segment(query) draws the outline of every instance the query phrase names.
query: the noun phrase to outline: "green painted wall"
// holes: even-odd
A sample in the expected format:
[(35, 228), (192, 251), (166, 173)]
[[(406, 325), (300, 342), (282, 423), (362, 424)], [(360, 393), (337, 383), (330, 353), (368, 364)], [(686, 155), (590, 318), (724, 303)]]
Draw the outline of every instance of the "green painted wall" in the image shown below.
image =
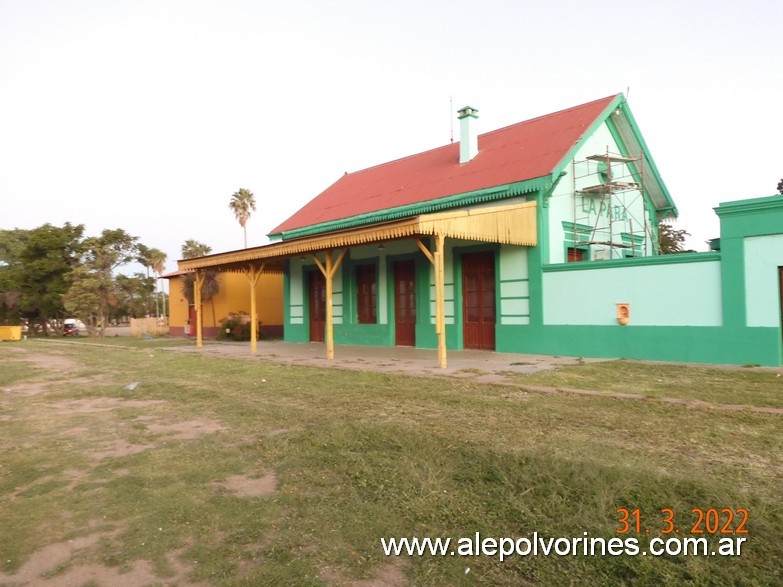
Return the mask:
[(334, 274), (333, 285), (333, 321), (335, 325), (343, 324), (345, 320), (344, 316), (346, 316), (344, 305), (345, 296), (343, 289), (343, 275), (339, 270)]
[[(777, 268), (783, 265), (783, 196), (725, 203), (715, 209), (721, 220), (721, 252), (661, 256), (580, 263), (546, 264), (545, 259), (560, 237), (549, 239), (550, 230), (557, 225), (563, 232), (563, 220), (542, 194), (537, 196), (541, 246), (526, 248), (446, 239), (447, 348), (462, 349), (461, 255), (467, 252), (495, 250), (499, 322), (496, 328), (497, 351), (595, 357), (620, 357), (655, 360), (718, 363), (781, 365), (783, 348)], [(434, 348), (438, 345), (434, 329), (434, 281), (431, 266), (412, 241), (397, 241), (378, 247), (356, 247), (347, 254), (336, 285), (335, 315), (343, 324), (335, 324), (335, 341), (340, 344), (394, 345), (394, 323), (392, 265), (396, 259), (415, 258), (417, 277), (417, 347)], [(284, 293), (289, 302), (285, 311), (285, 340), (293, 342), (309, 341), (307, 298), (305, 288), (307, 271), (315, 269), (313, 263), (291, 259), (284, 282)], [(378, 269), (378, 325), (356, 325), (353, 268), (363, 262), (374, 262)], [(631, 323), (626, 326), (617, 325), (615, 303), (631, 303)]]
[[(783, 341), (781, 335), (780, 310), (771, 303), (770, 298), (780, 294), (778, 284), (773, 284), (769, 273), (774, 273), (779, 257), (778, 239), (757, 238), (777, 236), (783, 232), (783, 196), (777, 196), (721, 203), (715, 210), (721, 220), (722, 291), (724, 302), (724, 324), (732, 329), (756, 330), (748, 327), (757, 324), (769, 325), (768, 328), (778, 334), (771, 343), (779, 365), (783, 359)], [(746, 261), (750, 261), (750, 267), (746, 268)], [(745, 251), (750, 246), (750, 255)], [(758, 352), (767, 352), (766, 347)]]
[(722, 325), (721, 266), (719, 255), (711, 253), (668, 256), (669, 263), (661, 264), (663, 256), (610, 262), (572, 263), (559, 267), (551, 266), (545, 268), (543, 277), (544, 323), (548, 325), (588, 325), (607, 326), (616, 324), (616, 303), (627, 303), (631, 304), (631, 324), (639, 326), (718, 326)]
[(497, 352), (525, 353), (607, 358), (623, 358), (683, 362), (741, 364), (780, 365), (780, 328), (674, 327), (652, 326), (501, 326), (497, 328)]
[(287, 307), (289, 314), (291, 324), (296, 325), (300, 325), (304, 324), (303, 318), (304, 314), (304, 286), (302, 280), (302, 270), (303, 262), (296, 258), (287, 260), (288, 266), (287, 276), (289, 277), (288, 282), (289, 291), (284, 299), (288, 301)]
[[(457, 314), (458, 311), (455, 304), (455, 288), (454, 247), (459, 245), (462, 241), (455, 241), (452, 239), (447, 239), (445, 243), (444, 278), (445, 318), (445, 322), (448, 332), (448, 326), (453, 326), (458, 319)], [(435, 291), (434, 270), (431, 264), (429, 264), (428, 280), (430, 288), (428, 297), (429, 315), (429, 322), (434, 330), (435, 320)], [(434, 244), (431, 240), (427, 245), (430, 250), (434, 251)]]
[[(434, 307), (434, 276), (431, 263), (420, 254), (417, 258), (417, 313), (416, 336), (416, 348), (423, 348), (436, 349), (438, 344), (437, 336), (435, 332)], [(449, 349), (461, 348), (461, 335), (455, 325), (446, 323), (446, 342)], [(446, 288), (447, 296), (453, 289), (453, 283), (451, 288)], [(432, 251), (432, 243), (426, 243)], [(419, 311), (422, 307), (425, 311)]]
[[(531, 326), (498, 325), (497, 330), (497, 351), (600, 357), (618, 357), (687, 362), (781, 365), (783, 356), (778, 269), (783, 263), (783, 196), (725, 203), (715, 209), (721, 220), (721, 252), (621, 260), (584, 264), (541, 265), (540, 252), (529, 250), (531, 305)], [(631, 302), (631, 323), (626, 327), (616, 323), (614, 304), (618, 302)], [(547, 325), (537, 322), (537, 308), (540, 304)], [(539, 303), (536, 295), (540, 286), (544, 302)], [(541, 280), (536, 279), (540, 267)]]
[[(612, 133), (607, 123), (603, 123), (580, 145), (574, 156), (574, 163), (564, 166), (565, 176), (561, 178), (548, 200), (547, 234), (540, 237), (549, 239), (542, 258), (545, 263), (566, 263), (566, 248), (576, 240), (584, 243), (588, 241), (624, 243), (623, 234), (627, 235), (625, 240), (637, 242), (636, 252), (644, 256), (656, 254), (649, 232), (644, 230), (648, 223), (648, 211), (639, 189), (631, 189), (613, 194), (611, 198), (578, 194), (577, 190), (603, 183), (607, 178), (602, 172), (604, 165), (596, 161), (586, 161), (587, 156), (609, 153), (620, 154), (626, 151), (625, 146), (618, 143), (620, 136)], [(583, 245), (586, 260), (622, 258), (634, 248), (612, 247), (600, 244)], [(611, 172), (614, 180), (630, 183), (636, 182), (630, 165), (616, 163), (611, 165)], [(590, 228), (586, 231), (579, 230), (575, 240), (573, 225)], [(571, 225), (570, 230), (564, 223)]]
[(528, 247), (504, 245), (499, 249), (497, 284), (497, 294), (499, 301), (499, 323), (509, 325), (525, 325), (530, 323), (530, 288), (528, 266)]
[(302, 304), (296, 304), (292, 305), (292, 302), (301, 300), (301, 296), (298, 300), (293, 292), (298, 287), (301, 293), (301, 269), (298, 264), (289, 258), (286, 263), (286, 269), (283, 282), (284, 292), (284, 341), (289, 342), (306, 342), (309, 338), (309, 332), (304, 322), (303, 316), (304, 308)]
[[(434, 331), (434, 284), (431, 265), (412, 240), (386, 242), (380, 251), (377, 245), (351, 248), (345, 257), (335, 277), (333, 310), (335, 319), (334, 334), (336, 344), (384, 346), (395, 346), (393, 295), (393, 263), (398, 260), (414, 259), (416, 263), (416, 301), (417, 305), (416, 346), (422, 348), (437, 348), (437, 338)], [(284, 297), (291, 302), (285, 306), (285, 341), (290, 342), (309, 342), (309, 301), (305, 291), (309, 272), (318, 270), (313, 261), (296, 259), (289, 260), (284, 282)], [(357, 324), (355, 273), (356, 265), (374, 263), (377, 271), (377, 324)], [(447, 326), (447, 346), (455, 348), (462, 343), (458, 330), (454, 325), (454, 286), (448, 279), (453, 277), (453, 268), (449, 267), (447, 274), (447, 297), (451, 303), (447, 306), (452, 324)], [(451, 259), (454, 242), (447, 247), (447, 260)], [(431, 242), (425, 242), (429, 247), (433, 246)]]
[(749, 327), (778, 327), (781, 323), (781, 298), (779, 280), (779, 267), (783, 267), (783, 234), (778, 235), (750, 237), (745, 239), (744, 248), (745, 256), (744, 260), (745, 268), (746, 322)]
[(394, 346), (394, 334), (393, 329), (387, 324), (345, 324), (334, 326), (334, 340), (336, 344), (379, 346)]

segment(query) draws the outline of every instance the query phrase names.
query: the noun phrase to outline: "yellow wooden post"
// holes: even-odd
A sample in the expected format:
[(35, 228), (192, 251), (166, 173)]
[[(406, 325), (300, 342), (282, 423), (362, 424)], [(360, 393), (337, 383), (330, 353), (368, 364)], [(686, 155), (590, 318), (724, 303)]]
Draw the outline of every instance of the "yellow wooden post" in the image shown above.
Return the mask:
[(251, 353), (255, 354), (257, 351), (257, 337), (255, 325), (256, 323), (256, 303), (255, 288), (257, 277), (255, 267), (251, 264), (247, 275), (249, 281), (250, 291), (250, 331)]
[(257, 317), (256, 294), (256, 286), (264, 267), (263, 263), (259, 268), (257, 268), (251, 264), (249, 267), (247, 275), (250, 287), (250, 306), (251, 310), (250, 315), (251, 326), (250, 330), (251, 342), (251, 352), (256, 355), (257, 351)]
[(445, 250), (445, 238), (441, 233), (435, 236), (436, 244), (436, 251), (434, 256), (436, 295), (436, 331), (438, 335), (438, 364), (439, 368), (447, 368), (447, 362), (446, 335), (445, 316), (445, 271), (444, 266)]
[(327, 251), (325, 254), (325, 265), (321, 263), (317, 256), (313, 254), (314, 259), (325, 278), (326, 286), (326, 309), (325, 341), (328, 360), (334, 358), (333, 312), (333, 278), (343, 259), (348, 249), (346, 248), (341, 251), (336, 260), (333, 259), (333, 251)]
[(329, 270), (329, 275), (327, 278), (327, 326), (329, 329), (329, 337), (328, 339), (331, 350), (327, 349), (327, 355), (329, 359), (333, 359), (334, 355), (333, 324), (333, 312), (332, 307), (333, 293), (333, 279), (348, 249), (344, 248), (339, 254), (336, 260), (332, 260), (332, 251), (329, 252), (328, 258), (331, 262), (331, 266)]
[(438, 364), (439, 368), (447, 368), (447, 362), (445, 318), (445, 288), (444, 253), (445, 236), (439, 234), (435, 236), (436, 245), (436, 249), (434, 253), (430, 252), (420, 239), (414, 239), (417, 245), (433, 266), (435, 282), (435, 330), (438, 337)]
[(332, 268), (332, 251), (327, 251), (325, 256), (326, 282), (326, 318), (325, 333), (327, 357), (330, 360), (334, 358), (333, 322), (333, 307), (332, 309), (333, 297)]
[(202, 310), (201, 306), (202, 302), (201, 296), (204, 279), (204, 274), (197, 270), (195, 275), (194, 290), (194, 303), (196, 311), (196, 339), (198, 348), (203, 348), (202, 323)]
[(434, 267), (434, 258), (432, 254), (427, 248), (421, 241), (420, 239), (416, 238), (415, 241), (418, 246), (420, 249)]
[[(331, 286), (329, 272), (320, 261), (315, 253), (312, 254), (313, 258), (320, 271), (324, 276), (326, 284), (326, 299), (325, 303), (326, 319), (325, 331), (324, 335), (327, 354), (327, 359), (333, 359), (334, 354), (333, 343), (331, 336), (332, 331), (331, 328)], [(330, 267), (331, 251), (327, 251), (325, 255), (327, 266)]]

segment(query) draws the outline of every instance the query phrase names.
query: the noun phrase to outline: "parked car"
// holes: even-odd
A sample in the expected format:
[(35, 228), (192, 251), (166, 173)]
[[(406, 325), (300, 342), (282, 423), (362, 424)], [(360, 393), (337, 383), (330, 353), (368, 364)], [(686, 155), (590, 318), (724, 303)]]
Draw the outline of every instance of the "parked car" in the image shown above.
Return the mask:
[(74, 323), (65, 323), (63, 329), (63, 336), (79, 336), (79, 330), (78, 326)]

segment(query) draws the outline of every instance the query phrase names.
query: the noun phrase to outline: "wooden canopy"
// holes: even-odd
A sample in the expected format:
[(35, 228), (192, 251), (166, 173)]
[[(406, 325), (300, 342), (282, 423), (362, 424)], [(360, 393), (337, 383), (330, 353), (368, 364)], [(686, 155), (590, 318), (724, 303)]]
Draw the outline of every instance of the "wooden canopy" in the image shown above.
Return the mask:
[[(438, 335), (439, 367), (446, 367), (444, 277), (445, 237), (513, 245), (532, 246), (537, 245), (536, 214), (536, 203), (532, 201), (514, 204), (465, 209), (416, 216), (404, 220), (269, 244), (264, 246), (182, 260), (178, 262), (180, 270), (196, 272), (197, 346), (202, 347), (200, 296), (200, 276), (204, 270), (246, 273), (250, 284), (251, 306), (251, 324), (256, 325), (255, 306), (255, 289), (260, 273), (283, 272), (285, 259), (310, 253), (326, 279), (327, 298), (326, 303), (326, 337), (327, 357), (331, 359), (334, 355), (331, 289), (332, 279), (338, 269), (348, 247), (411, 237), (433, 265), (435, 274), (436, 312), (436, 331)], [(420, 238), (435, 236), (435, 251), (429, 251)], [(256, 353), (255, 326), (251, 330), (251, 348)], [(337, 249), (343, 249), (335, 260), (332, 253)], [(319, 257), (319, 252), (324, 254), (323, 262)]]

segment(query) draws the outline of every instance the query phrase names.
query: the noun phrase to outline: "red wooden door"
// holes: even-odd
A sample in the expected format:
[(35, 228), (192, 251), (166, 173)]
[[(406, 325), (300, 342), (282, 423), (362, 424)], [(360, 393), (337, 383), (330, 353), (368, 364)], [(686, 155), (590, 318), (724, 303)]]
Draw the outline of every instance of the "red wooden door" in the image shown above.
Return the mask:
[(394, 278), (395, 328), (395, 344), (399, 346), (415, 346), (415, 329), (416, 315), (415, 292), (415, 265), (414, 260), (395, 262), (393, 266)]
[(495, 290), (495, 261), (493, 252), (483, 252), (462, 255), (463, 319), (463, 340), (465, 348), (495, 350), (495, 331), (496, 313)]
[(325, 342), (325, 330), (326, 314), (325, 310), (326, 300), (326, 287), (325, 278), (320, 271), (311, 271), (309, 274), (309, 329), (310, 341), (317, 342)]

